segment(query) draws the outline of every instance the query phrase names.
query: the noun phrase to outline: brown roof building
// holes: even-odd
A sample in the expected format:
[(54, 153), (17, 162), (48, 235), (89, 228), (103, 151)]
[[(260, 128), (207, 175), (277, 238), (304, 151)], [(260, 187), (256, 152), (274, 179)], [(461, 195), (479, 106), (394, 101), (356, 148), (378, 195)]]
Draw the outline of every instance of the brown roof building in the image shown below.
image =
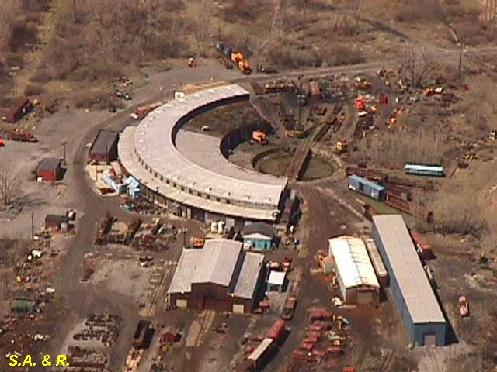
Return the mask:
[(184, 249), (169, 288), (168, 293), (171, 304), (177, 307), (197, 310), (210, 309), (218, 311), (240, 313), (250, 313), (253, 309), (263, 277), (262, 273), (264, 256), (257, 253), (243, 251), (241, 243), (233, 240), (221, 239), (211, 239), (206, 242), (203, 249)]

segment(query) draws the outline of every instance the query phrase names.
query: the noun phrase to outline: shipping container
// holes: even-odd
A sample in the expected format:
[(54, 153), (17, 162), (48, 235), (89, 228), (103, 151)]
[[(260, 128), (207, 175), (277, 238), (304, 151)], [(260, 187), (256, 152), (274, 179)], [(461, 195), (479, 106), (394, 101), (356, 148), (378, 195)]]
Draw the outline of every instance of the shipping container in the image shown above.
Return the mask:
[(405, 172), (408, 174), (423, 176), (434, 177), (445, 177), (443, 165), (437, 164), (419, 164), (407, 163), (404, 167)]
[(268, 332), (266, 337), (269, 338), (273, 339), (275, 342), (279, 342), (284, 335), (286, 330), (286, 323), (284, 320), (280, 319), (276, 321)]
[(360, 177), (356, 175), (351, 175), (353, 176), (349, 176), (348, 181), (349, 190), (352, 190), (360, 193), (374, 199), (381, 201), (385, 200), (385, 189), (383, 186), (371, 181), (367, 180), (366, 178)]

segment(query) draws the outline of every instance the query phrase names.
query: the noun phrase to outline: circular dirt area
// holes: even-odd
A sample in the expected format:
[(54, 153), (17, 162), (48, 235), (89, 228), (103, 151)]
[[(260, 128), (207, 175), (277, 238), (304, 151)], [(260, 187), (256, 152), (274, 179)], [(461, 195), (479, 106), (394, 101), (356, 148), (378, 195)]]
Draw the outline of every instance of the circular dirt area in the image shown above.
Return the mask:
[[(277, 176), (286, 176), (288, 167), (293, 158), (293, 154), (282, 150), (276, 150), (257, 160), (254, 165), (255, 169), (262, 173), (271, 174)], [(304, 167), (305, 167), (301, 181), (307, 181), (316, 180), (322, 178), (328, 177), (332, 175), (334, 171), (334, 166), (329, 162), (312, 154), (310, 159)]]

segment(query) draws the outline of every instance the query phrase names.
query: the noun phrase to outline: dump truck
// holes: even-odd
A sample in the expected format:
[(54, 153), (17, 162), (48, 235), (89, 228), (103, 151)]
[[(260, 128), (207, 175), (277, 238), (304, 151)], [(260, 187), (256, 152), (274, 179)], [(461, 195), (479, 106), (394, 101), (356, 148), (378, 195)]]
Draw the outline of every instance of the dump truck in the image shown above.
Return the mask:
[(231, 62), (234, 65), (244, 74), (250, 74), (252, 71), (248, 61), (244, 55), (244, 54), (227, 45), (222, 42), (218, 42), (216, 45), (216, 50), (221, 53), (224, 59)]
[(262, 145), (266, 145), (268, 142), (266, 133), (260, 130), (256, 130), (252, 132), (250, 144), (258, 143)]

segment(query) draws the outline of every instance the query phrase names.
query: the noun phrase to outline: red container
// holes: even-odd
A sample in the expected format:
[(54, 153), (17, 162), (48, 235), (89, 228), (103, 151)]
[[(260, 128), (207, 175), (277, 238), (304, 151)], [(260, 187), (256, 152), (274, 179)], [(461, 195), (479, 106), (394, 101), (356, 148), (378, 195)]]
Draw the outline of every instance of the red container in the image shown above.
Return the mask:
[(268, 332), (266, 336), (269, 338), (273, 339), (275, 342), (279, 341), (284, 334), (286, 329), (286, 323), (284, 320), (280, 319), (276, 321)]

